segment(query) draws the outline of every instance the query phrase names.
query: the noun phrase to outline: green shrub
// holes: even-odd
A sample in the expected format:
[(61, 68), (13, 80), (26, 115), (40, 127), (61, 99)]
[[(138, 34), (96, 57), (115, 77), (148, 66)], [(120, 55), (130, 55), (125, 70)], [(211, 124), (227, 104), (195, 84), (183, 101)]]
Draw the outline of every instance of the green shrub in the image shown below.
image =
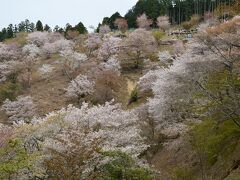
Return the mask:
[(162, 39), (164, 39), (162, 38), (166, 35), (165, 34), (163, 31), (155, 30), (157, 31), (153, 31), (153, 35), (157, 42), (158, 42)]
[(139, 97), (138, 89), (135, 87), (132, 91), (130, 95), (129, 104), (130, 104), (137, 101)]
[(17, 176), (18, 171), (25, 169), (29, 169), (31, 167), (30, 162), (30, 157), (24, 148), (19, 140), (10, 140), (8, 144), (0, 149), (0, 179), (12, 179), (9, 177), (16, 176)]
[(103, 155), (110, 158), (111, 160), (107, 163), (101, 166), (100, 169), (101, 173), (98, 179), (105, 180), (122, 180), (126, 179), (131, 180), (149, 180), (153, 179), (153, 172), (146, 168), (141, 167), (137, 165), (133, 158), (125, 153), (118, 151), (113, 151), (111, 152), (104, 152)]
[(11, 82), (6, 82), (0, 86), (0, 103), (2, 103), (5, 99), (14, 100), (15, 100), (15, 99), (18, 95), (19, 94), (21, 89), (19, 84)]

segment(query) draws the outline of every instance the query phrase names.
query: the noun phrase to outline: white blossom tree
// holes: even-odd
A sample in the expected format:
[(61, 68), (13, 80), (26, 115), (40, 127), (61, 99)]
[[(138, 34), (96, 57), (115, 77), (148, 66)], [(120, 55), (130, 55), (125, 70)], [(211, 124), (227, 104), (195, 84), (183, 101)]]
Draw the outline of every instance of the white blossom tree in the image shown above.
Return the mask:
[(39, 47), (38, 47), (34, 44), (29, 44), (25, 45), (22, 49), (23, 54), (27, 56), (38, 57), (40, 54), (41, 56), (41, 51)]
[(122, 42), (121, 51), (122, 51), (121, 55), (123, 60), (128, 61), (132, 61), (134, 65), (135, 68), (139, 68), (144, 59), (147, 59), (152, 56), (156, 53), (157, 47), (156, 41), (151, 32), (147, 31), (144, 29), (136, 29), (136, 30), (129, 34), (129, 36)]
[(119, 60), (115, 59), (117, 58), (112, 57), (106, 62), (100, 63), (100, 66), (99, 64), (100, 69), (104, 71), (108, 70), (112, 70), (115, 71), (120, 74), (121, 66)]
[(138, 82), (138, 87), (140, 91), (141, 92), (143, 93), (148, 92), (152, 90), (153, 83), (157, 80), (158, 76), (156, 72), (156, 70), (151, 70), (147, 72), (144, 76), (140, 77), (140, 78)]
[(39, 47), (44, 45), (45, 43), (49, 42), (49, 34), (51, 33), (45, 32), (41, 32), (37, 31), (29, 34), (28, 35), (27, 39), (30, 44), (34, 44)]
[(109, 33), (111, 30), (109, 26), (107, 25), (104, 25), (100, 26), (99, 30), (99, 34), (103, 35), (102, 36)]
[(148, 110), (151, 116), (154, 120), (156, 125), (156, 129), (161, 132), (168, 136), (177, 135), (175, 134), (183, 132), (185, 126), (183, 122), (187, 120), (185, 119), (191, 118), (191, 113), (187, 113), (189, 105), (191, 107), (191, 98), (196, 91), (195, 84), (196, 81), (207, 73), (212, 71), (219, 66), (218, 58), (212, 53), (208, 51), (204, 52), (207, 54), (195, 54), (194, 48), (196, 47), (195, 42), (190, 42), (187, 46), (187, 51), (174, 61), (172, 66), (167, 69), (160, 69), (155, 71), (157, 78), (153, 76), (156, 81), (152, 83), (152, 88), (154, 96), (148, 100)]
[(137, 18), (137, 24), (139, 28), (143, 28), (147, 30), (149, 30), (151, 25), (152, 25), (153, 22), (150, 18), (149, 20), (147, 16), (144, 12), (142, 15)]
[(0, 62), (0, 83), (6, 81), (9, 76), (10, 75), (16, 72), (18, 69), (19, 62), (13, 61), (9, 61), (5, 62)]
[(90, 94), (94, 92), (93, 91), (94, 83), (89, 80), (88, 80), (87, 76), (81, 75), (80, 75), (71, 81), (67, 89), (67, 96), (70, 97), (76, 97), (78, 100), (79, 103), (80, 98), (85, 97), (85, 96)]
[[(69, 76), (71, 76), (70, 73), (74, 73), (78, 68), (79, 70), (80, 65), (89, 58), (86, 55), (86, 54), (79, 53), (71, 50), (66, 49), (66, 50), (61, 51), (60, 54), (64, 59), (63, 65), (63, 69), (65, 73)], [(70, 79), (72, 78), (70, 77), (69, 77)]]
[(7, 99), (3, 102), (2, 109), (3, 110), (4, 110), (9, 117), (10, 122), (12, 123), (16, 123), (16, 124), (24, 122), (29, 124), (34, 115), (35, 117), (36, 106), (30, 96), (18, 96), (16, 100), (15, 101), (11, 101), (8, 99)]
[(25, 144), (25, 148), (32, 148), (36, 145), (36, 151), (40, 151), (42, 155), (38, 161), (35, 161), (38, 169), (42, 169), (44, 175), (44, 166), (40, 163), (55, 157), (59, 153), (63, 154), (64, 161), (66, 162), (72, 153), (80, 157), (83, 153), (85, 160), (76, 166), (73, 164), (79, 161), (71, 161), (69, 166), (73, 165), (75, 168), (76, 173), (80, 173), (80, 177), (85, 179), (100, 165), (110, 161), (108, 158), (103, 156), (101, 152), (116, 151), (120, 151), (128, 154), (136, 158), (149, 147), (145, 143), (138, 125), (138, 116), (132, 111), (126, 111), (122, 109), (120, 104), (113, 104), (112, 102), (99, 106), (91, 106), (84, 102), (80, 109), (70, 105), (65, 109), (51, 113), (45, 117), (36, 119), (31, 124), (19, 126), (18, 131)]
[(52, 65), (48, 64), (43, 64), (38, 70), (38, 71), (42, 78), (43, 77), (45, 79), (49, 78), (49, 77), (53, 71), (54, 69), (54, 67)]
[(120, 38), (109, 36), (111, 37), (106, 36), (103, 40), (103, 44), (102, 45), (98, 51), (98, 58), (101, 60), (106, 61), (112, 56), (116, 55), (117, 51), (118, 53), (118, 48), (120, 44), (121, 40)]
[(157, 23), (158, 27), (164, 31), (168, 30), (170, 27), (169, 17), (167, 16), (159, 16), (157, 19)]
[(45, 43), (42, 48), (43, 54), (48, 58), (50, 58), (52, 54), (56, 54), (61, 52), (62, 51), (72, 50), (73, 48), (73, 42), (69, 40), (61, 39), (60, 39), (56, 41), (51, 43)]
[(15, 60), (17, 60), (21, 59), (22, 53), (21, 55), (21, 50), (18, 46), (14, 45), (7, 45), (0, 42), (0, 62)]
[(95, 50), (97, 50), (100, 46), (102, 42), (101, 38), (100, 38), (99, 34), (95, 33), (90, 33), (88, 36), (88, 40), (87, 38), (86, 43), (85, 45), (89, 51), (89, 55), (90, 54)]

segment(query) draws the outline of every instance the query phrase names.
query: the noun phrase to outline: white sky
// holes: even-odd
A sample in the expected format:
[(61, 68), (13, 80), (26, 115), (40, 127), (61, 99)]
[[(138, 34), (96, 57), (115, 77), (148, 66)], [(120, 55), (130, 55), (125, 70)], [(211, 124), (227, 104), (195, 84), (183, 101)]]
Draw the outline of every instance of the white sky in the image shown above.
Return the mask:
[(103, 17), (110, 16), (117, 11), (123, 16), (131, 7), (135, 5), (138, 0), (0, 0), (1, 7), (0, 14), (0, 29), (7, 27), (10, 23), (17, 24), (23, 20), (28, 19), (32, 22), (36, 23), (37, 20), (41, 20), (45, 24), (49, 24), (53, 29), (55, 25), (59, 25), (61, 27), (65, 27), (66, 23), (71, 23), (69, 24), (75, 25), (80, 21), (84, 23), (87, 28), (92, 25), (96, 27), (98, 23), (102, 21)]

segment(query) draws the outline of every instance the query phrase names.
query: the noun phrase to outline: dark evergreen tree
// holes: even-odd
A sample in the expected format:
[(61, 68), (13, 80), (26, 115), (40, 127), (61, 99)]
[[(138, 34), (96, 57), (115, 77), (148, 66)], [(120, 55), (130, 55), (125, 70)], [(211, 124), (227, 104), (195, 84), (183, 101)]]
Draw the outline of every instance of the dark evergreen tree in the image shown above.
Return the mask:
[(22, 22), (18, 24), (18, 31), (21, 32), (25, 32), (26, 30), (25, 26), (25, 22), (23, 20)]
[(117, 20), (115, 19), (121, 18), (122, 18), (122, 17), (119, 12), (117, 12), (113, 14), (109, 19), (109, 24), (108, 24), (111, 29), (116, 29), (114, 22)]
[(59, 32), (60, 27), (57, 25), (56, 25), (53, 30), (55, 32)]
[(13, 26), (14, 25), (10, 24), (7, 29), (6, 35), (7, 33), (6, 38), (13, 38), (14, 37)]
[(81, 34), (87, 33), (87, 29), (86, 28), (83, 24), (82, 22), (78, 23), (74, 28), (74, 30), (76, 30)]
[(44, 31), (52, 32), (51, 31), (51, 29), (49, 25), (47, 23), (44, 27)]
[(31, 32), (31, 24), (29, 20), (27, 18), (24, 23), (25, 23), (25, 28), (26, 32)]
[(36, 26), (36, 30), (39, 31), (43, 31), (43, 25), (41, 21), (39, 21), (41, 20), (37, 21)]
[(30, 32), (34, 32), (35, 28), (35, 24), (33, 23), (31, 23), (30, 26)]

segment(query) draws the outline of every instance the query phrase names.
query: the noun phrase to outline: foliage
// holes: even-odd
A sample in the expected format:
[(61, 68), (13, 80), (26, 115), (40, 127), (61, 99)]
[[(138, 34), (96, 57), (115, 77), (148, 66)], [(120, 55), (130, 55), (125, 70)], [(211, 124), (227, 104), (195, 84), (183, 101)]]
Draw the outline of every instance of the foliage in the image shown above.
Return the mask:
[(107, 179), (111, 180), (116, 179), (122, 180), (120, 179), (139, 180), (149, 180), (153, 179), (153, 173), (148, 169), (137, 165), (133, 158), (127, 154), (119, 151), (112, 151), (108, 152), (103, 152), (103, 155), (109, 158), (109, 161), (101, 166), (99, 168), (100, 173), (98, 178), (96, 179)]
[(39, 19), (36, 24), (36, 30), (39, 31), (43, 31), (43, 25), (41, 21)]
[(158, 31), (153, 31), (153, 35), (157, 42), (160, 43), (161, 39), (165, 36), (165, 33), (161, 31), (157, 30)]
[(178, 167), (180, 168), (175, 168), (174, 171), (173, 180), (196, 180), (196, 179), (193, 175), (193, 174), (189, 168), (185, 167)]
[(226, 158), (233, 152), (238, 140), (240, 136), (240, 131), (238, 127), (232, 122), (230, 121), (226, 121), (220, 124), (213, 120), (209, 117), (201, 123), (194, 126), (191, 130), (191, 141), (194, 148), (200, 157), (205, 168), (209, 166), (214, 164), (220, 156), (222, 156)]
[(6, 82), (2, 84), (1, 83), (0, 90), (0, 103), (4, 102), (6, 99), (15, 100), (16, 98), (19, 94), (21, 90), (21, 88), (19, 84), (17, 83), (10, 82)]
[(132, 91), (130, 95), (129, 104), (130, 104), (137, 101), (139, 97), (138, 89), (135, 87)]
[(12, 140), (10, 140), (7, 145), (6, 145), (0, 149), (0, 179), (6, 179), (13, 178), (13, 177), (17, 178), (20, 176), (18, 176), (21, 170), (29, 170), (31, 167), (31, 158), (26, 151), (22, 145), (21, 141), (16, 139)]

